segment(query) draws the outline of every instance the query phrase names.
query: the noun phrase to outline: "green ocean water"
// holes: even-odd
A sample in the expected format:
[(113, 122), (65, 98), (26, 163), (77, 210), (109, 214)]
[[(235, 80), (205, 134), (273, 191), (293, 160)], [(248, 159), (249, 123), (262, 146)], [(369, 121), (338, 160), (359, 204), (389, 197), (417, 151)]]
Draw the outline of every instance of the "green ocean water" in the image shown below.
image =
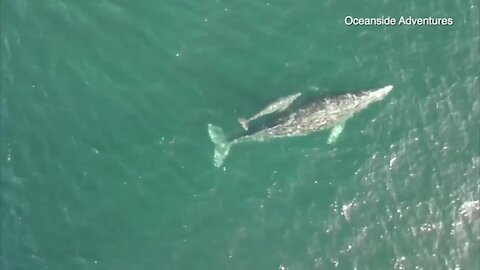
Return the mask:
[[(233, 1), (21, 0), (0, 1), (1, 134), (0, 141), (1, 194), (0, 269), (6, 269), (432, 269), (478, 269), (480, 262), (480, 82), (480, 10), (478, 0), (380, 1)], [(234, 145), (222, 168), (213, 167), (213, 145), (206, 130), (209, 123), (221, 126), (230, 137), (242, 132), (236, 118), (253, 115), (274, 99), (299, 91), (330, 94), (389, 85), (395, 85), (389, 96), (351, 118), (335, 144), (327, 144), (328, 130), (308, 136)], [(357, 17), (400, 16), (453, 18), (454, 26), (346, 26), (343, 19), (348, 15)]]

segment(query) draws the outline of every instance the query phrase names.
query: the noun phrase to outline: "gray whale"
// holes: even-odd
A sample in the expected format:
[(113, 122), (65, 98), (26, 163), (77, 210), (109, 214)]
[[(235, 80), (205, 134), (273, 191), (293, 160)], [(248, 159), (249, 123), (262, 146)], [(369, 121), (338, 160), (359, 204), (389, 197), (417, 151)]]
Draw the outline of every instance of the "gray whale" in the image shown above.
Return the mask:
[(208, 124), (208, 132), (211, 139), (215, 146), (214, 157), (214, 166), (220, 167), (227, 156), (232, 145), (243, 142), (252, 141), (262, 141), (274, 138), (300, 136), (334, 127), (328, 142), (333, 143), (342, 130), (344, 122), (358, 112), (364, 109), (370, 104), (382, 100), (393, 88), (392, 84), (381, 88), (350, 93), (335, 96), (311, 101), (296, 110), (277, 120), (274, 124), (251, 133), (244, 134), (232, 140), (227, 140), (222, 129), (212, 124)]

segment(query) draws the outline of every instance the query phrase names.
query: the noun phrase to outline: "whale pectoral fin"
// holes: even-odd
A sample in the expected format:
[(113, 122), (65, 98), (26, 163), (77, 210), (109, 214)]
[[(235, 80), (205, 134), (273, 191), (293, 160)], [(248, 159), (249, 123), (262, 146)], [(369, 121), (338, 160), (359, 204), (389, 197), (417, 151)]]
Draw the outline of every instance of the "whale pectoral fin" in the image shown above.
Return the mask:
[(328, 144), (332, 144), (335, 143), (339, 136), (343, 130), (345, 125), (345, 122), (344, 122), (340, 124), (332, 128), (332, 129), (327, 142)]

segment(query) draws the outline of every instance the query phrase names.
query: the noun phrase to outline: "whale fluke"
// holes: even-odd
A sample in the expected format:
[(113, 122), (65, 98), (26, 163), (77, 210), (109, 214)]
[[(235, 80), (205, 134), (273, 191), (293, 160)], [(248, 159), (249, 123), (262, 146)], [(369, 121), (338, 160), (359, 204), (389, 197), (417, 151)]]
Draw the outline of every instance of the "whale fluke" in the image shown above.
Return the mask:
[(223, 131), (220, 127), (210, 124), (208, 124), (208, 131), (210, 138), (214, 144), (215, 148), (214, 149), (214, 164), (216, 167), (220, 167), (223, 163), (229, 152), (230, 148), (233, 143), (232, 142), (228, 142), (225, 136)]
[(249, 121), (247, 119), (243, 118), (238, 118), (238, 122), (241, 124), (242, 128), (246, 131), (248, 131), (248, 123)]

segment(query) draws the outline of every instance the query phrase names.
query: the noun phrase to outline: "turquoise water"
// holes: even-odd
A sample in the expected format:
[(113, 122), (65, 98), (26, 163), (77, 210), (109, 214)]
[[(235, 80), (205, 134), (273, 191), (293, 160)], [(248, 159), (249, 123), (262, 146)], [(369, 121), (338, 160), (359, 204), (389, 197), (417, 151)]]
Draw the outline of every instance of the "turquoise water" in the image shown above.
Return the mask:
[[(480, 142), (479, 49), (480, 43), (479, 6), (477, 1), (372, 1), (184, 1), (129, 1), (5, 0), (1, 2), (1, 205), (0, 269), (477, 269), (480, 250)], [(207, 134), (207, 123), (219, 124), (231, 137), (242, 132), (236, 118), (252, 115), (274, 99), (299, 91), (330, 94), (389, 85), (396, 86), (387, 98), (349, 119), (336, 144), (327, 145), (328, 130), (304, 137), (234, 145), (222, 168), (213, 167), (213, 146)], [(346, 16), (380, 16), (453, 17), (454, 26), (346, 26), (343, 21)]]

